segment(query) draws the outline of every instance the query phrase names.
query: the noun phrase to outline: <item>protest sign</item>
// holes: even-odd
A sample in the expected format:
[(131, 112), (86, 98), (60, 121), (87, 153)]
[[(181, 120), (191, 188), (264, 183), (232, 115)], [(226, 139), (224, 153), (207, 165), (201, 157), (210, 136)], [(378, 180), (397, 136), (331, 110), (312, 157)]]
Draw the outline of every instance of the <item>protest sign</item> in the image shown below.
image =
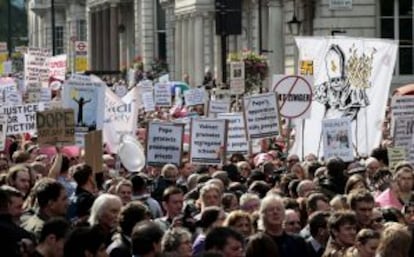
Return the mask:
[(412, 144), (412, 140), (414, 132), (414, 116), (396, 116), (394, 122), (394, 138), (393, 136), (394, 142), (394, 146), (397, 147), (401, 147), (405, 149), (406, 153), (409, 153)]
[(351, 120), (347, 118), (341, 118), (339, 119), (327, 119), (322, 121), (322, 125), (324, 157), (327, 160), (333, 157), (340, 157), (344, 161), (348, 162), (354, 160), (353, 152), (352, 141)]
[(5, 115), (0, 115), (0, 151), (1, 151), (5, 150), (6, 142), (6, 138), (7, 120), (7, 116)]
[(1, 107), (1, 113), (7, 116), (7, 128), (6, 135), (12, 135), (24, 133), (35, 133), (37, 128), (36, 127), (36, 112), (44, 110), (44, 106), (42, 102), (37, 104), (31, 104), (11, 106), (5, 106)]
[(22, 96), (17, 87), (16, 81), (10, 78), (0, 78), (0, 94), (1, 102), (5, 105), (17, 105), (22, 104)]
[(255, 139), (266, 138), (275, 136), (279, 135), (280, 130), (280, 118), (279, 114), (278, 109), (277, 97), (275, 93), (267, 93), (263, 94), (255, 95), (243, 98), (244, 112), (246, 126), (247, 136), (249, 140)]
[(25, 82), (26, 84), (31, 83), (38, 83), (40, 82), (43, 86), (48, 84), (49, 76), (49, 70), (48, 63), (49, 57), (53, 55), (50, 49), (40, 48), (28, 48), (27, 54), (25, 54), (24, 59), (24, 66)]
[(101, 130), (97, 130), (95, 131), (91, 131), (84, 135), (85, 149), (85, 163), (89, 165), (92, 169), (94, 173), (98, 173), (102, 172), (103, 168), (103, 149), (102, 132)]
[(36, 113), (37, 135), (38, 137), (37, 142), (41, 145), (51, 145), (53, 146), (57, 144), (68, 145), (73, 145), (75, 142), (75, 134), (74, 113), (73, 109), (56, 109), (52, 110), (44, 111)]
[(406, 161), (406, 152), (404, 148), (400, 147), (392, 147), (394, 148), (389, 147), (387, 148), (387, 152), (389, 163), (389, 167), (391, 171), (394, 171), (395, 167), (398, 163), (402, 161)]
[(154, 101), (156, 106), (163, 107), (168, 107), (172, 106), (172, 99), (171, 84), (167, 83), (156, 83), (154, 86)]
[(226, 151), (227, 141), (226, 143), (227, 135), (227, 120), (209, 119), (192, 119), (191, 125), (190, 142), (190, 159), (191, 163), (195, 164), (218, 165), (222, 164)]
[(245, 90), (245, 67), (244, 62), (230, 62), (230, 90), (232, 94), (243, 94)]
[(206, 103), (205, 102), (206, 93), (204, 89), (200, 88), (193, 88), (195, 89), (190, 89), (185, 91), (184, 93), (185, 105), (187, 106), (191, 106), (198, 105)]
[(125, 96), (128, 92), (128, 88), (126, 84), (122, 83), (117, 83), (113, 85), (113, 90), (116, 95), (121, 98)]
[(406, 95), (404, 96), (393, 96), (392, 98), (390, 107), (391, 107), (391, 130), (392, 136), (395, 131), (396, 131), (395, 127), (396, 121), (396, 119), (400, 118), (409, 117), (414, 117), (414, 96), (410, 95)]
[(49, 69), (49, 77), (57, 79), (64, 81), (66, 76), (66, 72), (67, 56), (66, 54), (61, 54), (63, 55), (52, 56), (54, 57), (49, 57), (48, 65)]
[(277, 75), (273, 75), (273, 91), (278, 93), (278, 97), (279, 109), (281, 116), (290, 119), (298, 118), (299, 119), (309, 118), (311, 113), (312, 98), (312, 94), (313, 76), (295, 76)]
[(229, 100), (210, 100), (208, 103), (208, 116), (211, 117), (216, 117), (217, 114), (222, 113), (228, 113), (230, 110), (230, 104), (231, 104)]
[(0, 74), (7, 75), (12, 73), (13, 72), (12, 70), (13, 64), (12, 66), (13, 62), (11, 61), (6, 61), (4, 62), (3, 63), (2, 72), (0, 72)]
[(120, 98), (116, 95), (107, 87), (105, 91), (105, 112), (103, 128), (103, 138), (109, 149), (112, 153), (116, 153), (122, 136), (127, 134), (134, 135), (137, 127), (138, 109), (138, 90), (136, 86), (128, 92), (123, 98)]
[(153, 92), (145, 92), (141, 94), (142, 100), (143, 105), (146, 112), (148, 112), (155, 111), (155, 107), (154, 98)]
[(169, 163), (175, 164), (177, 167), (181, 167), (182, 149), (184, 130), (184, 124), (170, 123), (150, 122), (148, 126), (147, 132), (147, 136), (146, 155), (147, 165), (154, 166), (162, 166)]
[(62, 99), (63, 108), (70, 108), (74, 110), (75, 115), (75, 125), (76, 145), (83, 147), (84, 145), (84, 135), (90, 131), (102, 129), (103, 127), (103, 123), (105, 107), (105, 84), (94, 82), (84, 82), (69, 80), (67, 80), (63, 88)]
[(220, 113), (216, 115), (218, 119), (223, 119), (228, 120), (227, 141), (227, 147), (226, 151), (228, 156), (235, 153), (240, 153), (246, 156), (249, 152), (249, 145), (246, 136), (245, 124), (244, 119), (243, 113)]

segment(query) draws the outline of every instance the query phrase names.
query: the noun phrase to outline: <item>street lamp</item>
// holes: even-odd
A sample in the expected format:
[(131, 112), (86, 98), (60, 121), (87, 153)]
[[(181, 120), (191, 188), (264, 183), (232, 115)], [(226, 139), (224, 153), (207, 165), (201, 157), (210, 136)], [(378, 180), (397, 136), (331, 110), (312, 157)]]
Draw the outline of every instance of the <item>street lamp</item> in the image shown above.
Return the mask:
[(294, 0), (293, 3), (293, 15), (292, 19), (288, 22), (287, 22), (290, 34), (295, 35), (299, 35), (300, 33), (301, 23), (302, 23), (301, 21), (297, 19), (296, 12), (296, 0)]
[(55, 0), (51, 0), (51, 21), (52, 39), (52, 54), (54, 57), (56, 53), (55, 38)]

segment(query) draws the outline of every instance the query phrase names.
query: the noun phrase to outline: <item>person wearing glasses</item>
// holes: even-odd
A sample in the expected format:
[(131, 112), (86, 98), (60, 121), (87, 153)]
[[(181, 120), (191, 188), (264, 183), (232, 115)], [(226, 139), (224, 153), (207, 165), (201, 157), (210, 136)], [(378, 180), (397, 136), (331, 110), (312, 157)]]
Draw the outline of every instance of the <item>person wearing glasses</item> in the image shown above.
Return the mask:
[(299, 234), (302, 228), (301, 229), (300, 217), (298, 213), (295, 210), (291, 209), (286, 209), (285, 212), (285, 218), (283, 224), (284, 231), (289, 234)]

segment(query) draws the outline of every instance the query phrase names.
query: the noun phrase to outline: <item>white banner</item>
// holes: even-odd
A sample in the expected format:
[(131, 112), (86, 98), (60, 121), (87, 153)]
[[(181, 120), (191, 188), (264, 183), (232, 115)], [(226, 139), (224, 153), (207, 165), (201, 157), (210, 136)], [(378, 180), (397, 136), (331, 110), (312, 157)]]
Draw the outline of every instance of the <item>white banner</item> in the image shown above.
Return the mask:
[[(382, 133), (381, 128), (383, 120), (398, 47), (398, 43), (390, 40), (340, 37), (295, 37), (299, 51), (299, 62), (301, 75), (314, 75), (314, 96), (311, 111), (311, 118), (303, 122), (306, 128), (302, 129), (302, 121), (294, 121), (296, 133), (295, 142), (290, 152), (303, 156), (312, 153), (322, 157), (323, 150), (321, 146), (321, 120), (348, 117), (352, 119), (353, 141), (359, 154), (369, 154), (373, 148), (379, 145)], [(312, 136), (301, 134), (312, 132)]]
[(181, 166), (182, 149), (184, 129), (184, 124), (161, 123), (157, 122), (150, 122), (148, 126), (147, 146), (146, 157), (147, 165), (154, 166), (162, 166), (166, 164), (172, 163), (179, 167)]
[(249, 145), (246, 136), (245, 124), (244, 119), (243, 113), (221, 113), (217, 114), (217, 119), (224, 119), (228, 120), (227, 144), (227, 154), (228, 156), (235, 153), (240, 153), (246, 155), (249, 153)]
[(141, 93), (141, 97), (142, 103), (146, 112), (156, 111), (155, 110), (155, 105), (153, 92), (152, 91), (150, 92), (145, 92)]
[(34, 133), (37, 131), (36, 124), (36, 112), (44, 110), (44, 106), (42, 102), (38, 104), (30, 104), (14, 106), (5, 106), (1, 107), (1, 114), (7, 115), (7, 132), (6, 130), (7, 135), (14, 135), (24, 133)]
[(137, 98), (138, 100), (137, 88), (135, 87), (126, 94), (122, 99), (117, 96), (111, 89), (107, 87), (105, 91), (105, 112), (103, 128), (103, 139), (109, 148), (112, 153), (116, 153), (119, 145), (121, 136), (126, 134), (131, 135), (135, 135), (137, 124), (138, 113)]
[(40, 83), (47, 86), (49, 78), (49, 72), (48, 61), (50, 56), (51, 58), (52, 54), (51, 49), (39, 48), (28, 48), (28, 52), (24, 57), (24, 64), (25, 84), (34, 83)]
[(191, 130), (190, 159), (191, 163), (195, 164), (218, 165), (222, 164), (224, 158), (221, 154), (225, 154), (226, 149), (227, 127), (227, 120), (201, 119), (192, 119), (191, 126)]

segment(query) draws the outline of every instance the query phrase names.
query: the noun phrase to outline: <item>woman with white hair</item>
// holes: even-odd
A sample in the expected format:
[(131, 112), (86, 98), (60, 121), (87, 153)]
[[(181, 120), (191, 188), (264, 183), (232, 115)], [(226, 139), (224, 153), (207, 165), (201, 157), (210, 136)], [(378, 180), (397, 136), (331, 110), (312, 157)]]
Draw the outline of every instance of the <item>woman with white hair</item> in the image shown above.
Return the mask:
[(119, 196), (108, 194), (102, 194), (95, 200), (91, 208), (91, 213), (88, 221), (91, 226), (98, 227), (105, 233), (107, 240), (107, 247), (111, 242), (112, 233), (113, 233), (117, 227), (119, 223), (118, 217), (122, 207), (122, 202)]
[(308, 256), (305, 240), (299, 236), (295, 235), (290, 235), (285, 232), (283, 228), (283, 224), (285, 217), (285, 210), (282, 198), (278, 196), (273, 195), (269, 195), (264, 198), (261, 202), (260, 211), (259, 209), (260, 214), (261, 224), (265, 233), (271, 237), (277, 245), (280, 252), (280, 256)]
[(162, 239), (161, 244), (162, 251), (165, 257), (192, 257), (192, 236), (190, 232), (183, 228), (177, 227), (167, 230)]

